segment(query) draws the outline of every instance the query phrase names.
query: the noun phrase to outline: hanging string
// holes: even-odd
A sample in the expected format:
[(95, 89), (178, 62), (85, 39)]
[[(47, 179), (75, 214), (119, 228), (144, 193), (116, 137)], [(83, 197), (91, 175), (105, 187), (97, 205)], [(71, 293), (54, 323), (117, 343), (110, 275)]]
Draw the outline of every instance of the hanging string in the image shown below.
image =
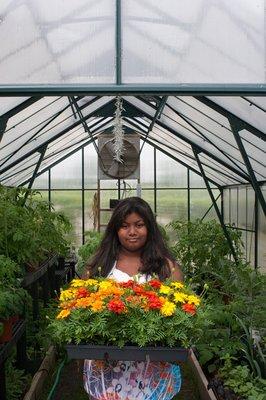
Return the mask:
[(124, 131), (123, 127), (122, 110), (123, 110), (122, 99), (119, 95), (116, 99), (116, 103), (115, 104), (116, 108), (114, 117), (114, 127), (113, 131), (114, 137), (113, 145), (114, 153), (114, 160), (115, 160), (120, 163), (123, 163), (124, 147)]

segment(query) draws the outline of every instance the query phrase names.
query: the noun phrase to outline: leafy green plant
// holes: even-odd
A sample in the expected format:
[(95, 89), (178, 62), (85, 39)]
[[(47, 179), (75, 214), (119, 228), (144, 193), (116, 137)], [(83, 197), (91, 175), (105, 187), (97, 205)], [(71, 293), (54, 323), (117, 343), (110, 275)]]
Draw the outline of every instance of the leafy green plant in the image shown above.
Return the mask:
[(231, 389), (238, 395), (243, 396), (244, 399), (253, 400), (265, 400), (266, 386), (266, 380), (253, 377), (249, 369), (246, 365), (241, 365), (233, 366), (232, 363), (233, 358), (228, 355), (224, 357), (224, 365), (219, 371), (219, 375), (223, 378), (225, 386)]
[(12, 316), (16, 315), (20, 315), (24, 314), (25, 307), (30, 300), (28, 293), (24, 289), (20, 288), (9, 287), (5, 289), (5, 288), (0, 287), (0, 318), (3, 320), (7, 319)]
[(6, 392), (7, 390), (6, 396), (7, 400), (16, 400), (20, 399), (23, 394), (24, 394), (26, 389), (29, 384), (31, 379), (32, 379), (30, 375), (24, 373), (26, 372), (24, 371), (16, 368), (14, 364), (13, 357), (9, 358), (5, 364), (6, 382)]
[(78, 256), (79, 256), (77, 268), (77, 273), (82, 274), (84, 270), (85, 266), (93, 255), (94, 255), (99, 246), (100, 242), (102, 238), (102, 233), (92, 230), (93, 231), (89, 231), (85, 232), (86, 240), (85, 244), (81, 246), (78, 250)]
[[(175, 256), (182, 266), (185, 277), (192, 280), (196, 284), (210, 278), (210, 281), (213, 277), (212, 274), (223, 268), (220, 261), (230, 258), (231, 252), (230, 247), (224, 235), (224, 233), (218, 221), (212, 220), (205, 223), (198, 219), (194, 221), (180, 221), (176, 220), (169, 224), (169, 227), (175, 231), (176, 239), (171, 248)], [(240, 259), (242, 252), (241, 237), (241, 233), (236, 230), (228, 228), (228, 231), (235, 248), (236, 253)]]
[(28, 191), (22, 188), (5, 188), (0, 185), (0, 253), (10, 258), (22, 266), (26, 263), (36, 263), (46, 258), (47, 254), (55, 252), (64, 255), (69, 245), (65, 239), (65, 234), (71, 229), (71, 225), (66, 217), (62, 214), (54, 211), (48, 203), (44, 201), (37, 201), (36, 199), (38, 192), (34, 191)]
[(22, 277), (22, 271), (20, 267), (13, 261), (9, 258), (3, 255), (0, 255), (0, 286), (4, 287), (11, 286), (16, 287), (20, 285)]

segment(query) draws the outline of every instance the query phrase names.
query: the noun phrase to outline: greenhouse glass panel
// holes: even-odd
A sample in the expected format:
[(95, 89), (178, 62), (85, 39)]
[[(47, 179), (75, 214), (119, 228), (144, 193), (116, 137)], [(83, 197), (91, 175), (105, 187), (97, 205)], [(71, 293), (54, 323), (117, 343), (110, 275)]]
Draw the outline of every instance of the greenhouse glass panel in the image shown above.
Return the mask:
[[(263, 272), (265, 272), (266, 274), (266, 245), (265, 247), (266, 239), (266, 221), (265, 216), (261, 207), (260, 205), (259, 208), (259, 212), (258, 219), (259, 223), (258, 232), (258, 265), (262, 268)], [(262, 190), (263, 196), (264, 194), (264, 198), (266, 201), (266, 185), (263, 185)]]
[(155, 195), (154, 190), (150, 190), (146, 188), (142, 190), (141, 197), (142, 198), (149, 203), (150, 206), (152, 210), (156, 215), (155, 208)]
[[(187, 187), (187, 169), (181, 165), (170, 158), (166, 155), (159, 151), (156, 151), (156, 163), (157, 167), (156, 178), (157, 187), (179, 187), (177, 188)], [(168, 172), (171, 171), (171, 173)]]
[(38, 0), (21, 2), (16, 0), (12, 2), (12, 7), (5, 2), (1, 2), (0, 11), (1, 16), (0, 31), (1, 50), (0, 65), (1, 84), (55, 84), (78, 83), (114, 83), (115, 79), (115, 1), (76, 0), (72, 2), (66, 1)]
[(205, 190), (206, 186), (204, 180), (201, 176), (191, 171), (189, 173), (189, 186), (192, 188), (204, 188)]
[(246, 232), (247, 236), (246, 235), (247, 239), (246, 255), (247, 253), (246, 259), (253, 267), (255, 263), (255, 233), (253, 232), (248, 232), (248, 231)]
[[(237, 206), (238, 214), (238, 223), (237, 227), (244, 229), (247, 229), (247, 189), (245, 186), (244, 188), (240, 187), (238, 189), (238, 208)], [(232, 195), (232, 200), (234, 197), (234, 195)]]
[[(242, 209), (242, 214), (241, 213), (239, 207), (239, 188), (231, 188), (230, 190), (229, 188), (230, 194), (230, 222), (229, 220), (230, 225), (237, 227), (239, 226), (239, 212), (240, 214), (240, 218), (244, 219), (243, 218), (242, 215), (244, 215), (245, 217), (246, 213), (244, 211), (244, 214)], [(246, 203), (245, 199), (242, 200), (242, 208), (243, 206), (245, 211), (246, 209)], [(245, 194), (244, 190), (242, 193)]]
[(167, 224), (173, 220), (178, 219), (183, 221), (187, 220), (188, 211), (187, 209), (188, 205), (188, 201), (187, 190), (159, 190), (159, 188), (156, 192), (157, 204), (157, 222), (163, 225)]
[(40, 190), (44, 189), (48, 190), (49, 189), (48, 172), (46, 172), (35, 178), (32, 188), (37, 190), (41, 189)]
[(248, 187), (247, 190), (247, 229), (254, 230), (255, 228), (255, 193), (253, 189), (254, 188)]
[(97, 187), (97, 154), (92, 144), (90, 145), (85, 147), (84, 150), (84, 187), (87, 189), (96, 189)]
[(184, 0), (175, 1), (169, 0), (162, 2), (158, 0), (129, 0), (122, 3), (123, 63), (123, 83), (180, 83), (184, 82), (209, 83), (244, 83), (265, 82), (264, 63), (264, 0), (255, 0), (250, 2), (223, 0), (211, 3), (207, 0), (195, 0), (191, 8), (191, 3)]
[(110, 203), (110, 199), (118, 199), (118, 191), (117, 189), (115, 190), (101, 190), (100, 193), (100, 208), (103, 209), (109, 209)]
[(72, 232), (69, 235), (69, 240), (76, 245), (79, 246), (82, 244), (82, 192), (78, 190), (73, 191), (69, 190), (53, 190), (51, 193), (51, 201), (56, 211), (62, 211), (69, 219), (72, 224), (73, 228)]
[(27, 97), (17, 97), (19, 98), (13, 97), (4, 97), (0, 98), (0, 116), (12, 109), (23, 102), (24, 101), (28, 99)]
[[(154, 187), (154, 148), (146, 143), (142, 149), (140, 157), (140, 180), (142, 188), (150, 187)], [(141, 140), (140, 144), (141, 148), (143, 143)]]
[(57, 165), (51, 169), (51, 189), (81, 189), (82, 185), (81, 166), (81, 152), (79, 151)]
[[(204, 216), (204, 221), (212, 219), (218, 220), (215, 210), (212, 205), (212, 202), (209, 195), (208, 191), (203, 189), (190, 189), (190, 220), (194, 220), (198, 218), (202, 219)], [(215, 198), (217, 198), (219, 194), (219, 191), (213, 189), (212, 191)], [(217, 201), (218, 208), (220, 209), (220, 197)]]
[(84, 208), (85, 206), (84, 214), (85, 212), (84, 218), (84, 222), (85, 232), (90, 230), (97, 229), (98, 220), (97, 219), (97, 192), (92, 190), (85, 190), (84, 197)]
[(224, 223), (226, 224), (230, 224), (230, 189), (224, 189), (223, 192), (223, 205)]
[(265, 109), (262, 109), (253, 104), (252, 102), (247, 100), (246, 98), (236, 97), (218, 96), (220, 97), (209, 97), (212, 101), (221, 106), (226, 110), (232, 113), (242, 119), (242, 120), (247, 122), (261, 131), (261, 132), (266, 133), (265, 125), (266, 121)]

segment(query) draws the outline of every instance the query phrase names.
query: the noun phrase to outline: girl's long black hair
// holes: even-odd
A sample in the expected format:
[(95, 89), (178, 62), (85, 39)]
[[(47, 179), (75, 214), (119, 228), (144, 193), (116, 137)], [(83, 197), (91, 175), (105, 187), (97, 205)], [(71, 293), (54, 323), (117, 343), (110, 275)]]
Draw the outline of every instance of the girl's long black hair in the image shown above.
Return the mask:
[(142, 263), (141, 272), (148, 275), (156, 274), (161, 281), (171, 276), (171, 269), (168, 261), (175, 266), (175, 261), (164, 242), (162, 235), (159, 229), (152, 211), (147, 202), (138, 197), (130, 197), (120, 201), (114, 210), (103, 237), (98, 250), (93, 258), (89, 263), (88, 268), (88, 272), (91, 277), (96, 276), (101, 276), (106, 277), (110, 273), (119, 254), (120, 248), (120, 244), (117, 233), (127, 216), (133, 212), (139, 214), (143, 219), (148, 231), (147, 240), (145, 245), (142, 251), (141, 258)]

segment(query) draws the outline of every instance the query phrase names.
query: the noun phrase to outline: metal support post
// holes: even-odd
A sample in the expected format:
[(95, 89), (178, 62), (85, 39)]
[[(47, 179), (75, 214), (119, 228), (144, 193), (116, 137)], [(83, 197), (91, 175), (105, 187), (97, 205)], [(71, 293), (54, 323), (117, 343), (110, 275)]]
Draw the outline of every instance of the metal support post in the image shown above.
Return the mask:
[(248, 156), (247, 154), (241, 138), (239, 134), (239, 131), (243, 129), (243, 125), (237, 120), (232, 117), (228, 119), (232, 129), (232, 131), (238, 146), (240, 152), (247, 169), (249, 176), (250, 176), (251, 184), (253, 188), (264, 213), (265, 216), (266, 214), (266, 203), (264, 198), (262, 192), (255, 175)]

